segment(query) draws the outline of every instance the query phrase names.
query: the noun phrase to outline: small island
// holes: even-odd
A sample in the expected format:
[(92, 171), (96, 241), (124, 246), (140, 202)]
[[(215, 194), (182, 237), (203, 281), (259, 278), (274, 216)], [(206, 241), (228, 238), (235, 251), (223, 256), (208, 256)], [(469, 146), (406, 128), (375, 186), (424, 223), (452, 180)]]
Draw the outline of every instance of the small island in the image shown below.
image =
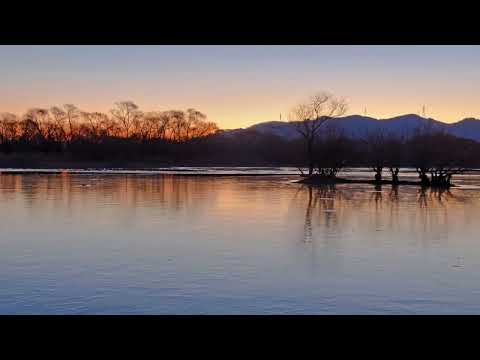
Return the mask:
[[(379, 130), (367, 132), (361, 140), (354, 140), (335, 126), (335, 119), (344, 114), (347, 106), (345, 102), (325, 93), (320, 93), (311, 97), (309, 101), (298, 105), (292, 111), (292, 122), (303, 139), (306, 171), (299, 167), (302, 178), (299, 183), (314, 185), (352, 183), (380, 185), (413, 185), (436, 188), (449, 188), (453, 186), (452, 179), (454, 175), (468, 171), (476, 144), (474, 141), (458, 138), (436, 128), (432, 121), (423, 127), (418, 128), (409, 136), (404, 136)], [(356, 166), (370, 167), (374, 175), (372, 180), (345, 179), (337, 177), (338, 172), (347, 166)], [(403, 167), (415, 167), (419, 181), (401, 180), (400, 169)], [(389, 179), (383, 177), (383, 171), (388, 169)]]

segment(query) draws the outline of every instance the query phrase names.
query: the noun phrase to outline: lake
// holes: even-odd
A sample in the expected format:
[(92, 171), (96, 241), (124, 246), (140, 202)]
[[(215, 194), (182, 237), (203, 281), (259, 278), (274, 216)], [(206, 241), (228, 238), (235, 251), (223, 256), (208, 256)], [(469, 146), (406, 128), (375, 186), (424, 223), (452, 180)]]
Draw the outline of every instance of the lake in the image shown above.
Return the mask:
[[(126, 173), (112, 171), (62, 172), (55, 174), (4, 173), (0, 175), (0, 314), (441, 314), (480, 313), (480, 225), (480, 175), (463, 175), (453, 179), (460, 187), (440, 192), (409, 186), (376, 188), (372, 185), (348, 184), (331, 187), (310, 187), (292, 182), (297, 178), (289, 169), (278, 175), (252, 176), (179, 176), (168, 172)], [(253, 169), (252, 173), (268, 173), (269, 170)], [(250, 170), (238, 169), (245, 175)]]

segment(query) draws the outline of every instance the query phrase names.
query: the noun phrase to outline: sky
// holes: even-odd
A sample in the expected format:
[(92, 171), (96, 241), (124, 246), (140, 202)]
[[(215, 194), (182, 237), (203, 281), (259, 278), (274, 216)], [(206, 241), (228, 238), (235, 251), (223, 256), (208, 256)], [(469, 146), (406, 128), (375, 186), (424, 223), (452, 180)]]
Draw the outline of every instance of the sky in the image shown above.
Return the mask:
[(380, 119), (410, 113), (422, 114), (423, 105), (427, 116), (446, 122), (454, 122), (467, 117), (480, 117), (480, 46), (208, 46), (59, 46), (39, 46), (0, 46), (0, 111), (21, 114), (31, 107), (47, 107), (71, 103), (86, 111), (108, 112), (116, 101), (132, 100), (144, 111), (194, 108), (203, 112), (221, 128), (228, 129), (249, 126), (259, 122), (286, 119), (290, 108), (317, 92), (325, 91), (346, 100), (349, 107), (348, 114), (366, 114)]

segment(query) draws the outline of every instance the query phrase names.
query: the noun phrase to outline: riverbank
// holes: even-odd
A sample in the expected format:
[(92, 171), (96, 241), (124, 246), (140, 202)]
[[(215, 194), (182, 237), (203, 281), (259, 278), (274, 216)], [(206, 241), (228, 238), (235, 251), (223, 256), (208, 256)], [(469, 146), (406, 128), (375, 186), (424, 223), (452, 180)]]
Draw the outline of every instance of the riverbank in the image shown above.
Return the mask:
[[(144, 157), (140, 159), (129, 159), (123, 158), (107, 159), (87, 159), (75, 158), (67, 154), (42, 154), (36, 153), (14, 154), (6, 155), (0, 153), (0, 168), (33, 169), (119, 169), (139, 170), (152, 169), (175, 167), (289, 167), (296, 169), (295, 164), (283, 163), (279, 163), (268, 161), (257, 161), (249, 159), (241, 160), (236, 159), (218, 160), (206, 159), (193, 161), (179, 158), (168, 158), (164, 156), (151, 157)], [(295, 170), (296, 174), (299, 171)]]

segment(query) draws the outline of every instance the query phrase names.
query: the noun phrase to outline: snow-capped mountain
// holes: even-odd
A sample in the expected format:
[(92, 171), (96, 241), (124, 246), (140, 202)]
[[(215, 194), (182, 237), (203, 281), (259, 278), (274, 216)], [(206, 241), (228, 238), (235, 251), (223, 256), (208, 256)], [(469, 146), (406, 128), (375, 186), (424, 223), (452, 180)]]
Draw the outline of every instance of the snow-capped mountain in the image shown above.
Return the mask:
[[(480, 141), (480, 120), (472, 118), (465, 119), (455, 123), (447, 123), (413, 114), (408, 114), (386, 119), (377, 119), (369, 117), (357, 115), (346, 116), (329, 121), (326, 125), (330, 126), (334, 126), (340, 130), (346, 135), (353, 138), (362, 138), (369, 134), (380, 129), (389, 134), (408, 136), (413, 134), (417, 130), (424, 128), (443, 130), (458, 137)], [(300, 136), (292, 123), (277, 121), (270, 121), (257, 124), (244, 129), (227, 130), (223, 132), (224, 136), (235, 136), (241, 134), (253, 133), (266, 135), (270, 134), (290, 140), (296, 139)]]

